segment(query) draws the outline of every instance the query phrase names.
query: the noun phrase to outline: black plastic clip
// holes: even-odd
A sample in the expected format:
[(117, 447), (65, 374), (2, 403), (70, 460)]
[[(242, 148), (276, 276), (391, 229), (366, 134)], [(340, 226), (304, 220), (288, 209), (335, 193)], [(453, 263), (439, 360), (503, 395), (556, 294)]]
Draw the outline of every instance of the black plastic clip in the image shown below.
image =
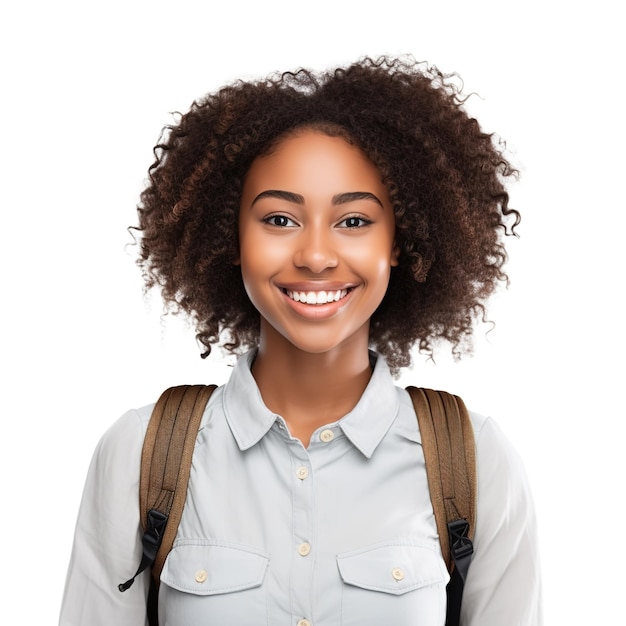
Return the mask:
[(468, 522), (462, 518), (448, 523), (449, 536), (450, 540), (450, 549), (454, 560), (461, 559), (470, 555), (474, 552), (472, 540), (468, 537), (470, 527)]
[(123, 592), (130, 588), (134, 582), (135, 578), (149, 566), (153, 564), (157, 554), (163, 538), (163, 533), (168, 519), (167, 515), (155, 509), (151, 509), (147, 515), (147, 527), (142, 538), (142, 542), (143, 552), (140, 564), (134, 576), (125, 582), (118, 585), (119, 592)]
[(459, 519), (448, 523), (450, 551), (456, 570), (464, 583), (468, 572), (474, 550), (473, 543), (469, 536), (470, 524), (464, 519)]

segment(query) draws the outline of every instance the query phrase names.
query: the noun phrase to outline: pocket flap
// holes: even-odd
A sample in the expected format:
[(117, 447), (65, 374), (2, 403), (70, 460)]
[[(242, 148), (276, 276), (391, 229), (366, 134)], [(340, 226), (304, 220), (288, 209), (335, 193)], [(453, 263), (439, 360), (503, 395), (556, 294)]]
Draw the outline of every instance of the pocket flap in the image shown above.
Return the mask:
[(343, 554), (337, 556), (337, 562), (342, 579), (347, 584), (370, 590), (399, 595), (415, 589), (435, 584), (448, 582), (448, 574), (443, 559), (431, 548), (426, 546), (404, 545), (391, 545), (387, 544)]
[(168, 556), (161, 574), (161, 581), (167, 585), (180, 591), (201, 595), (223, 594), (253, 588), (262, 584), (269, 561), (268, 555), (253, 548), (236, 544), (199, 542), (195, 541), (182, 541), (177, 543)]

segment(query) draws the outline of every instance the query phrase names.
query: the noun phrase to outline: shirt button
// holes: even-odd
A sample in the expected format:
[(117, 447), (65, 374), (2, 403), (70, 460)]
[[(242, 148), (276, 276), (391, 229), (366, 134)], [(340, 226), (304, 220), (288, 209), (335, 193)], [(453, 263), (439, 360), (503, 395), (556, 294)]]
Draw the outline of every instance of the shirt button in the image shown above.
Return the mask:
[(320, 434), (320, 440), (325, 443), (327, 443), (331, 442), (334, 438), (334, 434), (332, 430), (330, 429), (324, 429)]
[(311, 626), (311, 624), (309, 620), (307, 619), (302, 619), (298, 621), (296, 626)]
[(302, 466), (298, 468), (296, 473), (298, 478), (301, 480), (307, 479), (308, 475), (308, 469), (304, 466)]
[(298, 551), (301, 556), (306, 556), (310, 553), (311, 549), (311, 547), (309, 543), (308, 542), (304, 542), (298, 546)]
[(400, 568), (394, 568), (392, 571), (392, 576), (396, 581), (400, 581), (404, 579), (405, 575), (402, 569)]
[(204, 583), (207, 579), (207, 572), (204, 570), (198, 570), (195, 574), (195, 578), (196, 582), (200, 583)]

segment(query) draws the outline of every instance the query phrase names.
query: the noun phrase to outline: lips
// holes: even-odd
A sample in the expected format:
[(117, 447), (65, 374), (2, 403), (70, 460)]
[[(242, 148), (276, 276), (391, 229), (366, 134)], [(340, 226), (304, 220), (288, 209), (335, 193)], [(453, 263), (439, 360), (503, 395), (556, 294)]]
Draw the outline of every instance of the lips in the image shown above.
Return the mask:
[(283, 288), (282, 291), (293, 301), (311, 305), (322, 305), (339, 301), (346, 297), (352, 288), (332, 290), (306, 291), (292, 290)]

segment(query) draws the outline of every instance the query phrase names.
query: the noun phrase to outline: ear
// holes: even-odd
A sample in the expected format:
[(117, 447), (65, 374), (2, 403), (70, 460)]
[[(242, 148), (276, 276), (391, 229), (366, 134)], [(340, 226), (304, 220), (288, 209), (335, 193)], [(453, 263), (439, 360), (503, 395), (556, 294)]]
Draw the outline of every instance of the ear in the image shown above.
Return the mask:
[(240, 257), (238, 256), (231, 261), (232, 266), (233, 265), (238, 266), (241, 264)]

